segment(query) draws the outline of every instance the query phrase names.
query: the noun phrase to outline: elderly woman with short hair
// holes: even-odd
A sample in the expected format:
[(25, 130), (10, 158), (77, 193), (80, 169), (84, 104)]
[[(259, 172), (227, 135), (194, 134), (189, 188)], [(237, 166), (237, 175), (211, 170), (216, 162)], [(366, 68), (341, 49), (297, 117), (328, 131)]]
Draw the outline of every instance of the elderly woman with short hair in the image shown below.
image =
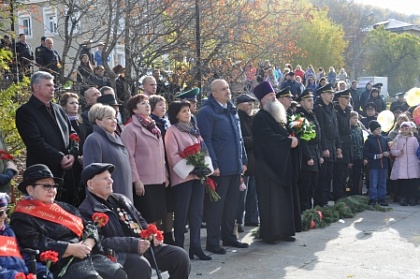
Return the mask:
[(116, 166), (116, 170), (113, 172), (112, 177), (114, 184), (113, 189), (115, 193), (123, 194), (133, 202), (133, 191), (131, 175), (131, 169), (128, 152), (121, 139), (115, 131), (117, 124), (115, 109), (110, 106), (98, 103), (98, 104), (93, 105), (88, 114), (89, 120), (93, 127), (93, 133), (88, 136), (84, 144), (84, 149), (83, 166), (85, 167), (93, 163), (108, 163)]
[(128, 151), (131, 168), (132, 178), (135, 190), (134, 203), (136, 207), (142, 214), (148, 223), (156, 223), (165, 217), (167, 213), (165, 187), (169, 186), (168, 172), (166, 168), (165, 151), (162, 135), (154, 120), (150, 117), (151, 109), (147, 95), (140, 94), (130, 98), (127, 103), (127, 108), (132, 117), (132, 121), (126, 126), (122, 134), (122, 140)]

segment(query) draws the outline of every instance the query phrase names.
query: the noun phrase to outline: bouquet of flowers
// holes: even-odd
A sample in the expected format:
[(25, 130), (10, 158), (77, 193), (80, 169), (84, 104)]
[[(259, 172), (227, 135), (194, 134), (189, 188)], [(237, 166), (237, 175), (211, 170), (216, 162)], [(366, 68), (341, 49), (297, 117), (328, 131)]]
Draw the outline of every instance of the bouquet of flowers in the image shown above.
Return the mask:
[(20, 272), (16, 274), (14, 278), (15, 279), (36, 279), (35, 275), (31, 273), (30, 273), (27, 275), (24, 274), (26, 273)]
[[(216, 184), (214, 180), (208, 177), (213, 171), (211, 167), (211, 160), (206, 151), (202, 149), (200, 142), (193, 145), (186, 147), (180, 154), (181, 157), (186, 160), (186, 165), (191, 167), (189, 170), (188, 174), (191, 173), (198, 176), (202, 184), (206, 185), (206, 191), (209, 195), (211, 201), (217, 201), (221, 198), (216, 191)], [(176, 171), (176, 165), (174, 169)]]
[(147, 228), (147, 229), (142, 230), (140, 233), (141, 238), (148, 240), (152, 243), (153, 243), (154, 239), (155, 239), (161, 242), (161, 241), (165, 240), (164, 239), (162, 231), (158, 230), (156, 226), (152, 224), (149, 224)]
[[(108, 223), (109, 219), (109, 218), (107, 214), (98, 212), (95, 212), (92, 216), (92, 220), (98, 229), (99, 228), (103, 227)], [(74, 255), (69, 261), (63, 268), (58, 275), (58, 277), (63, 277), (65, 274), (69, 266), (72, 262), (74, 259)], [(88, 232), (83, 234), (82, 242), (86, 240), (86, 239), (90, 236), (95, 232), (89, 231)]]
[(288, 119), (289, 124), (288, 125), (289, 130), (292, 136), (296, 136), (303, 140), (308, 141), (315, 138), (316, 136), (316, 132), (314, 129), (314, 125), (312, 124), (305, 118), (299, 114), (291, 116), (289, 116)]
[[(164, 238), (162, 231), (158, 230), (156, 226), (152, 224), (149, 224), (148, 227), (140, 232), (140, 237), (151, 242), (153, 246), (154, 240), (155, 239), (161, 242), (165, 239)], [(153, 249), (149, 248), (148, 250), (150, 251), (151, 256), (156, 268), (156, 271), (158, 279), (162, 278), (159, 270)]]
[(11, 160), (12, 161), (14, 160), (14, 156), (10, 154), (4, 150), (0, 150), (0, 159), (3, 160), (7, 161)]
[(41, 261), (46, 263), (46, 271), (45, 276), (48, 277), (48, 273), (51, 265), (52, 263), (56, 263), (58, 260), (58, 253), (54, 251), (50, 250), (46, 251), (45, 251), (40, 254), (40, 259)]
[(72, 133), (74, 134), (70, 134), (69, 138), (70, 140), (69, 148), (68, 149), (68, 153), (76, 156), (78, 155), (79, 147), (80, 137), (76, 134)]

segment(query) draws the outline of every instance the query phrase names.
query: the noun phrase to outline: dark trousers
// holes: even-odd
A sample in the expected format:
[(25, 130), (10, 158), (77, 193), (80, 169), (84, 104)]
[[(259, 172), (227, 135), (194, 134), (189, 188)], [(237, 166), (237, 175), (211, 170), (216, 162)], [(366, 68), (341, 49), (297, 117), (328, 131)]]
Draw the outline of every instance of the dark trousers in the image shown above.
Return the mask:
[(258, 200), (257, 196), (256, 185), (256, 180), (255, 176), (250, 176), (246, 178), (248, 179), (247, 183), (247, 191), (245, 205), (245, 224), (258, 224), (259, 222)]
[[(188, 279), (191, 267), (187, 253), (182, 248), (164, 244), (161, 246), (153, 248), (159, 270), (164, 271), (168, 271), (171, 279)], [(143, 256), (136, 254), (128, 254), (125, 262), (123, 266), (128, 279), (147, 279), (151, 278), (151, 267), (156, 268), (155, 266), (149, 250), (147, 250)]]
[(318, 179), (318, 172), (314, 171), (305, 170), (301, 170), (301, 174), (298, 186), (299, 188), (299, 192), (300, 206), (301, 212), (312, 208), (312, 200), (317, 183)]
[(333, 200), (336, 201), (341, 198), (345, 197), (345, 192), (348, 175), (348, 163), (337, 162), (334, 164), (333, 173)]
[(217, 185), (216, 190), (221, 199), (215, 202), (211, 202), (208, 196), (206, 195), (205, 205), (207, 214), (206, 218), (207, 226), (207, 247), (215, 247), (220, 246), (220, 239), (227, 243), (231, 243), (237, 241), (237, 239), (234, 233), (234, 228), (239, 196), (240, 174), (236, 174), (230, 175), (216, 177), (212, 177), (215, 181)]
[(174, 198), (174, 226), (175, 246), (184, 247), (184, 241), (185, 225), (188, 221), (190, 232), (190, 247), (195, 248), (200, 247), (200, 229), (202, 220), (205, 188), (203, 184), (198, 180), (191, 180), (172, 187)]
[(363, 160), (361, 159), (356, 159), (358, 160), (353, 160), (352, 165), (353, 163), (351, 170), (351, 179), (352, 181), (350, 195), (361, 195), (362, 193), (361, 180), (362, 176), (363, 164)]
[(324, 161), (322, 165), (321, 166), (321, 171), (318, 176), (318, 179), (316, 188), (314, 192), (314, 206), (323, 206), (327, 204), (330, 192), (332, 179), (333, 175), (333, 170), (334, 162), (330, 161)]

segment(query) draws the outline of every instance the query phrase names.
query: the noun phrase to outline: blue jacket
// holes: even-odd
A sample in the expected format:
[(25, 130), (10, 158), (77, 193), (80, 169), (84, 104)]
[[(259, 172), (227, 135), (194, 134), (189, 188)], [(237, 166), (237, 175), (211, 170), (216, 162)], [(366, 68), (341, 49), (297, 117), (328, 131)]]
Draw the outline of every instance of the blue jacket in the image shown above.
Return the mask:
[(227, 103), (227, 109), (221, 106), (211, 94), (208, 99), (204, 104), (197, 116), (197, 122), (201, 135), (205, 142), (212, 160), (213, 168), (215, 169), (219, 168), (221, 175), (225, 175), (242, 174), (242, 165), (247, 165), (247, 158), (241, 133), (239, 118), (236, 108), (232, 102)]
[[(24, 259), (22, 259), (15, 257), (4, 257), (0, 256), (0, 279), (14, 279), (17, 273), (22, 272), (26, 274), (29, 272), (35, 272), (32, 270), (28, 270), (27, 266), (30, 266), (31, 262), (29, 255), (23, 255)], [(43, 278), (46, 273), (46, 267), (41, 263), (37, 262), (36, 267), (37, 274), (37, 278)], [(0, 235), (3, 236), (16, 237), (15, 234), (8, 224), (6, 225), (4, 230), (0, 232)], [(51, 271), (48, 275), (48, 279), (52, 279), (53, 277)]]
[[(25, 262), (24, 260), (17, 257), (6, 257), (0, 256), (0, 278), (3, 279), (14, 279), (15, 275), (20, 272), (24, 272), (26, 275), (28, 272), (26, 265), (25, 267)], [(1, 232), (0, 233), (1, 237), (2, 236), (16, 237), (12, 229), (7, 225), (6, 225), (5, 229)]]
[(377, 154), (380, 154), (386, 151), (389, 152), (390, 150), (389, 149), (388, 142), (386, 138), (380, 135), (380, 136), (369, 135), (364, 145), (363, 150), (364, 157), (368, 159), (369, 167), (372, 169), (387, 169), (388, 167), (388, 163), (389, 159), (384, 157), (380, 158), (381, 159), (377, 158)]

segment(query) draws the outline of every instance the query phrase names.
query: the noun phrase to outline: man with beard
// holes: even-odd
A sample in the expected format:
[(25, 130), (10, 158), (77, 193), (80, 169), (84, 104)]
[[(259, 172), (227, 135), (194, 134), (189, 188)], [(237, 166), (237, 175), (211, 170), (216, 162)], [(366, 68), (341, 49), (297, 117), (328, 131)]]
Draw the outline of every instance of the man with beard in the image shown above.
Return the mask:
[(309, 89), (305, 89), (303, 93), (297, 98), (300, 105), (297, 109), (296, 113), (307, 119), (309, 121), (316, 133), (316, 137), (308, 141), (304, 140), (300, 140), (300, 146), (302, 150), (302, 162), (300, 179), (299, 184), (299, 192), (301, 212), (312, 208), (312, 203), (313, 193), (316, 187), (319, 171), (320, 173), (321, 165), (325, 160), (321, 157), (321, 133), (318, 121), (313, 111), (314, 104), (313, 91)]
[(286, 127), (287, 123), (287, 118), (285, 110), (282, 104), (277, 100), (273, 89), (268, 82), (263, 82), (254, 88), (254, 94), (261, 103), (262, 108), (255, 116), (252, 125), (252, 131), (254, 142), (254, 146), (255, 162), (258, 167), (256, 170), (257, 192), (259, 204), (260, 220), (260, 236), (267, 244), (274, 244), (276, 240), (289, 241), (295, 241), (295, 215), (292, 186), (292, 176), (290, 151), (298, 145), (298, 138), (289, 135)]
[(324, 162), (322, 166), (320, 175), (318, 177), (318, 181), (316, 189), (314, 193), (314, 205), (326, 206), (329, 198), (330, 191), (333, 174), (333, 167), (337, 157), (341, 157), (341, 144), (338, 132), (337, 116), (332, 103), (334, 94), (331, 84), (326, 84), (325, 86), (321, 87), (317, 91), (319, 98), (315, 101), (314, 112), (319, 123), (322, 136), (321, 139), (322, 157), (324, 158)]

